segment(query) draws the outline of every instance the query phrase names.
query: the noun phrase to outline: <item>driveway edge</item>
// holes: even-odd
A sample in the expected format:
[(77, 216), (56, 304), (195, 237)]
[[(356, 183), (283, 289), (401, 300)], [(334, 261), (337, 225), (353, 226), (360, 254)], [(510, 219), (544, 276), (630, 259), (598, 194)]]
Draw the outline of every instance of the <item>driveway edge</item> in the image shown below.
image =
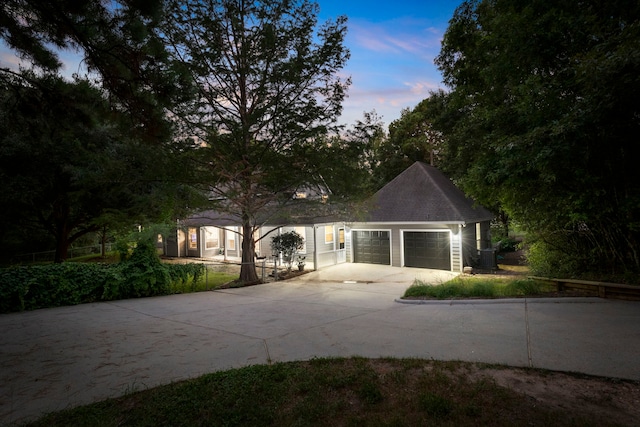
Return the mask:
[(439, 300), (431, 299), (427, 300), (411, 299), (406, 299), (396, 298), (394, 301), (401, 304), (418, 305), (462, 305), (485, 304), (510, 304), (519, 303), (523, 304), (542, 303), (601, 303), (607, 302), (605, 299), (594, 297), (555, 297), (553, 298), (507, 298), (485, 299), (455, 299)]

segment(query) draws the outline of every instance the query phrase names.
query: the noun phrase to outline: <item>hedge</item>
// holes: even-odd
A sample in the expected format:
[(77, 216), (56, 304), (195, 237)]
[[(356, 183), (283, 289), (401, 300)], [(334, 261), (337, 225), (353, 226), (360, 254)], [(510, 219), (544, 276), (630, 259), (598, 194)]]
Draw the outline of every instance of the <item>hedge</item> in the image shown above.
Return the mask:
[(116, 264), (84, 263), (70, 263), (11, 267), (0, 270), (0, 313), (19, 311), (111, 300), (173, 294), (182, 289), (181, 285), (190, 280), (197, 282), (204, 274), (204, 264), (171, 265), (162, 263), (155, 253), (153, 248), (148, 248), (143, 244), (134, 251), (130, 258)]

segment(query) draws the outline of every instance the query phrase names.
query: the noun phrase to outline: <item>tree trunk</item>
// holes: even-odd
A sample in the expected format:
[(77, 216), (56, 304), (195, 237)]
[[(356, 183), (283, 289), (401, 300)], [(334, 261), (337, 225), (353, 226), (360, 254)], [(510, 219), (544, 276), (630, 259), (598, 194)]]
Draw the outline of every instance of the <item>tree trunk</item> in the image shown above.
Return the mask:
[(506, 238), (510, 237), (509, 236), (510, 230), (510, 218), (508, 214), (502, 210), (500, 208), (500, 210), (498, 214), (499, 221), (501, 222), (504, 232)]
[(104, 258), (106, 257), (106, 245), (107, 235), (107, 231), (106, 227), (103, 227), (103, 229), (101, 233), (101, 257)]
[(61, 263), (67, 259), (68, 257), (69, 238), (69, 233), (66, 229), (66, 227), (59, 227), (58, 233), (56, 237), (56, 250), (54, 260), (55, 263)]
[(253, 234), (253, 228), (248, 220), (243, 220), (242, 247), (242, 262), (240, 274), (240, 280), (245, 283), (255, 283), (259, 281), (255, 266), (255, 244)]

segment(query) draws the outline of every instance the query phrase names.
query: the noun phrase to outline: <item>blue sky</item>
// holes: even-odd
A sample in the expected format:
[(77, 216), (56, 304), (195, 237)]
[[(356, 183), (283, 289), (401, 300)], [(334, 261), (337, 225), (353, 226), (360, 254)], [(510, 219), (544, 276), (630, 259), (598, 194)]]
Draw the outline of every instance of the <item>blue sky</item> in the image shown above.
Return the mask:
[[(427, 97), (430, 90), (443, 87), (441, 75), (432, 62), (439, 52), (441, 40), (455, 9), (463, 0), (394, 0), (386, 2), (377, 2), (369, 0), (316, 0), (320, 7), (319, 22), (342, 15), (348, 16), (346, 44), (352, 55), (343, 73), (345, 77), (350, 76), (352, 81), (339, 123), (350, 125), (363, 118), (363, 113), (375, 110), (387, 126), (399, 117), (403, 108), (411, 108)], [(0, 43), (0, 67), (15, 66), (19, 60)], [(77, 58), (70, 52), (62, 52), (61, 59), (65, 62), (67, 73), (79, 72)]]
[(342, 15), (348, 16), (346, 45), (351, 50), (351, 58), (344, 71), (345, 76), (351, 76), (352, 82), (340, 122), (350, 124), (363, 117), (365, 111), (375, 110), (387, 126), (399, 117), (403, 108), (411, 108), (427, 97), (430, 90), (444, 88), (441, 75), (432, 62), (439, 52), (441, 40), (456, 7), (460, 4), (462, 0), (394, 0), (382, 3), (363, 0), (318, 0), (320, 8), (320, 22)]

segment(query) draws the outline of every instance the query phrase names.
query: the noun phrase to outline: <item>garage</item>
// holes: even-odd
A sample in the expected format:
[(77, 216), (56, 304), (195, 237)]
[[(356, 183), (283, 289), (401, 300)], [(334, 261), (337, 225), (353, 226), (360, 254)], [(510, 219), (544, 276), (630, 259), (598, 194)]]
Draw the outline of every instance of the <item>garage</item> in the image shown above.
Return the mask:
[(361, 230), (355, 231), (355, 229), (352, 233), (353, 244), (354, 262), (359, 263), (390, 265), (390, 237), (388, 231), (377, 231), (371, 230), (365, 231)]
[(410, 267), (426, 268), (446, 270), (451, 270), (450, 234), (447, 230), (443, 232), (404, 232), (404, 254), (405, 266)]

